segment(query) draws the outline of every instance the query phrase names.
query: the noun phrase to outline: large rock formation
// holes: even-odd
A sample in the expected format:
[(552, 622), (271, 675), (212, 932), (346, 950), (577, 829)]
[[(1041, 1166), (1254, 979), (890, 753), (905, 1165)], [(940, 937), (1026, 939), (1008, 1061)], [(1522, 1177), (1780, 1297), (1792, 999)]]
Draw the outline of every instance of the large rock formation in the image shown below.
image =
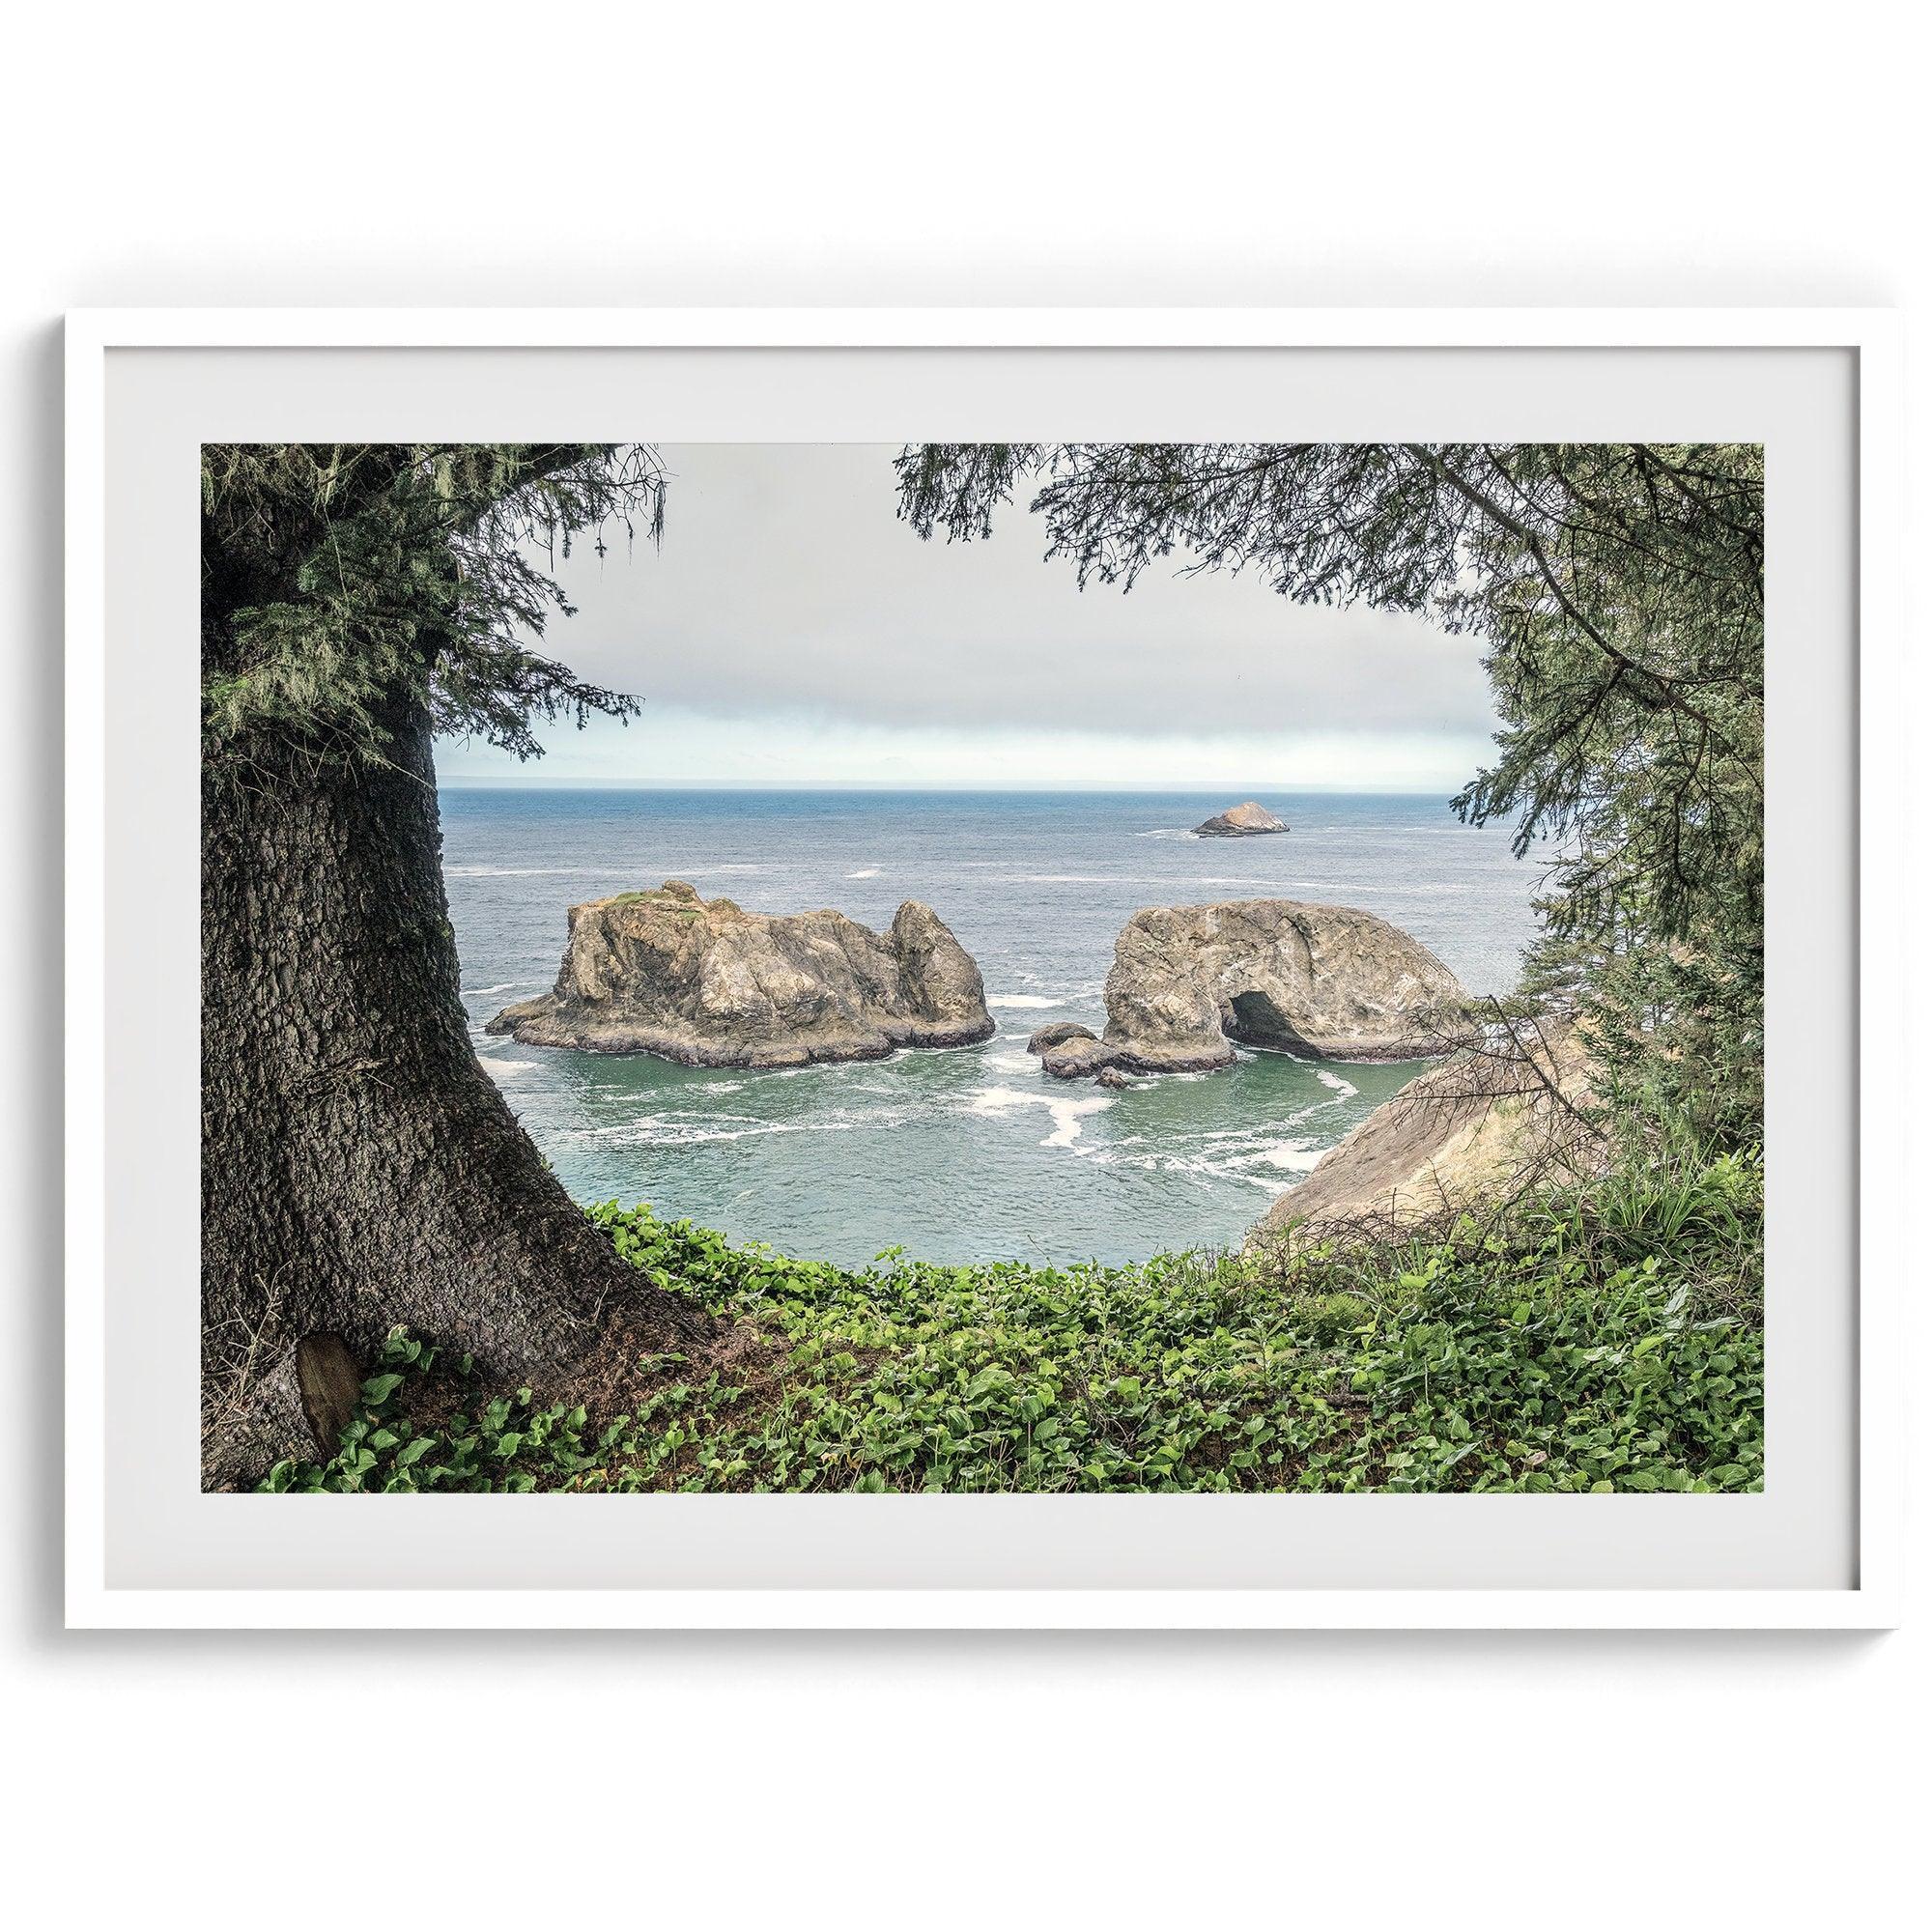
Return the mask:
[(1608, 1151), (1593, 1110), (1590, 1059), (1575, 1031), (1565, 1026), (1520, 1028), (1515, 1037), (1490, 1040), (1429, 1070), (1374, 1112), (1317, 1164), (1306, 1179), (1280, 1195), (1250, 1239), (1263, 1245), (1286, 1237), (1325, 1238), (1358, 1232), (1378, 1235), (1486, 1208), (1534, 1181), (1562, 1179), (1602, 1171)]
[(888, 933), (878, 934), (831, 909), (779, 917), (747, 913), (726, 898), (705, 902), (691, 885), (673, 880), (655, 892), (632, 893), (570, 908), (567, 948), (553, 993), (506, 1008), (487, 1027), (526, 1043), (616, 1053), (647, 1052), (690, 1065), (766, 1067), (881, 1057), (899, 1046), (954, 1047), (993, 1035), (980, 970), (931, 908), (912, 900), (901, 905)]
[(1258, 899), (1190, 907), (1154, 908), (1139, 911), (1119, 934), (1105, 991), (1108, 1019), (1104, 1037), (1113, 1064), (1147, 1072), (1223, 1067), (1235, 1058), (1233, 1041), (1319, 1060), (1391, 1061), (1446, 1053), (1460, 1026), (1466, 996), (1453, 973), (1421, 945), (1383, 920), (1357, 909), (1276, 899)]
[(1234, 807), (1195, 827), (1196, 837), (1246, 837), (1284, 833), (1291, 829), (1285, 822), (1256, 802), (1248, 801)]

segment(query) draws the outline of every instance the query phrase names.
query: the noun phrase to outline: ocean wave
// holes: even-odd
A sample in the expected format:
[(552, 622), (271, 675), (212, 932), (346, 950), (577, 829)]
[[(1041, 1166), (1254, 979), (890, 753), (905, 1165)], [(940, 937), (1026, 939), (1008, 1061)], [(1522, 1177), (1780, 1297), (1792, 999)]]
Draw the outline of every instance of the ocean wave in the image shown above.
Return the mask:
[(1319, 1080), (1337, 1094), (1338, 1097), (1344, 1099), (1354, 1097), (1359, 1090), (1347, 1080), (1325, 1068), (1317, 1067), (1316, 1072)]
[(537, 985), (541, 982), (529, 981), (522, 982), (503, 982), (498, 984), (477, 988), (461, 988), (461, 997), (469, 998), (478, 998)]
[(1272, 1198), (1286, 1191), (1296, 1179), (1311, 1170), (1326, 1150), (1301, 1135), (1288, 1140), (1258, 1138), (1251, 1130), (1236, 1134), (1214, 1135), (1191, 1142), (1173, 1143), (1137, 1135), (1091, 1152), (1095, 1165), (1122, 1167), (1189, 1179), (1203, 1186), (1218, 1182), (1249, 1185)]
[(969, 1112), (999, 1118), (1021, 1108), (1037, 1105), (1046, 1109), (1054, 1124), (1054, 1131), (1038, 1144), (1043, 1147), (1072, 1148), (1082, 1133), (1085, 1119), (1114, 1105), (1111, 1096), (1100, 1095), (1079, 1098), (1044, 1092), (1023, 1092), (1006, 1088), (983, 1089), (972, 1095), (967, 1104)]
[[(1070, 873), (1061, 874), (1016, 873), (989, 883), (1028, 885), (1073, 885), (1151, 887), (1188, 890), (1198, 887), (1243, 887), (1248, 896), (1267, 896), (1285, 885), (1291, 889), (1353, 890), (1325, 882), (1300, 881), (1282, 882), (1256, 875), (1179, 875), (1173, 874)], [(1442, 890), (1456, 891), (1462, 888), (1453, 885)]]
[[(1312, 1124), (1341, 1102), (1325, 1098), (1309, 1102), (1277, 1117), (1191, 1130), (1169, 1123), (1120, 1134), (1093, 1157), (1100, 1163), (1199, 1178), (1250, 1183), (1273, 1194), (1291, 1183), (1279, 1176), (1305, 1174), (1333, 1144), (1333, 1135), (1310, 1130)], [(1191, 1076), (1172, 1075), (1161, 1079), (1178, 1079)]]
[(759, 1080), (785, 1079), (812, 1076), (822, 1082), (847, 1082), (903, 1061), (918, 1050), (904, 1047), (895, 1047), (890, 1052), (875, 1059), (812, 1062), (798, 1066), (752, 1069)]
[[(610, 879), (637, 876), (636, 867), (613, 866), (584, 867), (519, 867), (477, 865), (444, 866), (444, 877), (453, 879), (544, 877), (549, 876)], [(761, 864), (722, 863), (691, 867), (670, 865), (646, 868), (646, 874), (668, 879), (676, 878), (692, 879), (711, 876), (759, 874), (769, 869)]]
[(568, 1139), (594, 1139), (607, 1146), (685, 1147), (810, 1132), (825, 1133), (852, 1131), (857, 1122), (838, 1121), (810, 1122), (771, 1122), (737, 1127), (707, 1126), (700, 1123), (648, 1119), (587, 1129), (568, 1130), (558, 1137)]
[(1061, 874), (1024, 873), (1010, 875), (988, 883), (1014, 885), (1072, 885), (1147, 887), (1169, 886), (1179, 883), (1169, 875), (1159, 874), (1152, 875), (1078, 873)]
[(844, 876), (849, 880), (856, 880), (875, 877), (880, 874), (881, 867), (875, 866), (849, 872)]
[(479, 1054), (477, 1058), (480, 1065), (496, 1078), (538, 1070), (540, 1063), (526, 1061), (509, 1060), (487, 1054)]
[(618, 877), (623, 875), (622, 867), (455, 866), (443, 867), (445, 878), (532, 877), (537, 876)]
[(1237, 1162), (1217, 1158), (1206, 1151), (1124, 1150), (1111, 1147), (1094, 1150), (1088, 1156), (1094, 1165), (1152, 1173), (1188, 1181), (1203, 1190), (1218, 1185), (1246, 1183), (1272, 1197), (1292, 1184), (1242, 1171)]
[(897, 1126), (910, 1117), (907, 1108), (891, 1106), (869, 1109), (840, 1110), (807, 1119), (766, 1120), (752, 1116), (711, 1112), (696, 1115), (682, 1111), (663, 1112), (592, 1126), (558, 1130), (557, 1139), (594, 1142), (607, 1147), (685, 1147), (801, 1134), (843, 1133)]
[(998, 994), (986, 997), (985, 1004), (989, 1009), (1047, 1009), (1063, 1006), (1066, 1002), (1058, 998), (1030, 994)]

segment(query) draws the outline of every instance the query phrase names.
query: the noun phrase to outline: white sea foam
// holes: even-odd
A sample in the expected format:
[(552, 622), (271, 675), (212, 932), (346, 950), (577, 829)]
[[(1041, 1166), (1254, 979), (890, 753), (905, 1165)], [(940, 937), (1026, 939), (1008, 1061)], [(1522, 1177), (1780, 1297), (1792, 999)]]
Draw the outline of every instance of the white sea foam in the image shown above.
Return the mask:
[(986, 997), (985, 1004), (989, 1009), (1047, 1009), (1063, 1006), (1065, 1002), (1057, 998), (1027, 994), (997, 994)]
[(1113, 1098), (1103, 1095), (1082, 1098), (1042, 1092), (1024, 1092), (1004, 1088), (981, 1090), (971, 1096), (967, 1107), (974, 1113), (1002, 1118), (1020, 1107), (1044, 1106), (1054, 1123), (1054, 1131), (1039, 1143), (1042, 1147), (1072, 1147), (1082, 1134), (1084, 1119), (1111, 1107)]
[(1283, 1143), (1262, 1150), (1260, 1157), (1272, 1167), (1295, 1173), (1311, 1172), (1322, 1157), (1324, 1150), (1302, 1143)]
[(1228, 1129), (1175, 1133), (1172, 1129), (1122, 1135), (1103, 1148), (1091, 1151), (1088, 1157), (1097, 1165), (1117, 1166), (1180, 1178), (1202, 1187), (1217, 1182), (1247, 1184), (1273, 1198), (1294, 1183), (1283, 1176), (1300, 1176), (1311, 1170), (1325, 1151), (1312, 1136), (1293, 1131), (1301, 1122), (1336, 1103), (1328, 1100), (1300, 1108), (1283, 1119)]
[(1037, 1069), (1038, 1063), (1029, 1054), (1009, 1052), (987, 1054), (983, 1064), (991, 1069), (1009, 1072), (1025, 1072)]
[(1324, 1068), (1317, 1068), (1317, 1079), (1336, 1093), (1339, 1097), (1344, 1099), (1354, 1097), (1359, 1090), (1345, 1079)]
[(850, 872), (845, 875), (847, 879), (852, 880), (865, 879), (879, 876), (882, 867), (874, 866)]
[(1094, 1151), (1089, 1157), (1097, 1165), (1124, 1167), (1179, 1178), (1203, 1187), (1218, 1182), (1247, 1183), (1271, 1196), (1286, 1190), (1287, 1182), (1247, 1170), (1262, 1157), (1255, 1150), (1233, 1153), (1224, 1149), (1210, 1146), (1197, 1149), (1108, 1148)]
[(477, 988), (461, 988), (461, 996), (468, 998), (489, 996), (536, 984), (540, 982), (503, 982), (498, 984)]
[(539, 1063), (525, 1061), (508, 1060), (482, 1053), (478, 1058), (480, 1065), (495, 1077), (498, 1079), (539, 1069)]

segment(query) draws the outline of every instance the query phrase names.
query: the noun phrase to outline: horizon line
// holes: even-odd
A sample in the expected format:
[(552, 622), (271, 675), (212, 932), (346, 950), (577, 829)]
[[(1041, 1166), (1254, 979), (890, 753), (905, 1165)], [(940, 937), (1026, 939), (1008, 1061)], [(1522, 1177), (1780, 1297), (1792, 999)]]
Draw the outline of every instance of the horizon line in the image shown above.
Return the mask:
[(1130, 781), (1041, 781), (1027, 782), (908, 781), (896, 780), (822, 779), (636, 781), (589, 778), (540, 779), (496, 778), (455, 775), (438, 780), (439, 790), (591, 790), (659, 792), (739, 791), (875, 791), (958, 793), (1067, 791), (1105, 794), (1136, 793), (1217, 797), (1239, 791), (1251, 795), (1293, 796), (1315, 794), (1436, 797), (1438, 786), (1373, 781), (1358, 783), (1235, 784), (1190, 781), (1156, 784)]

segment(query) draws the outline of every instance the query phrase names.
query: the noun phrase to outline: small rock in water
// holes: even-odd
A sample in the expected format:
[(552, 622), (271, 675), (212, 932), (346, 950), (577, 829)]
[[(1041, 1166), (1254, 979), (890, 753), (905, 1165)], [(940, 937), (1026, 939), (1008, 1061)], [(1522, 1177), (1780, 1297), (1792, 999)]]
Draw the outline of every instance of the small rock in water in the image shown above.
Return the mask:
[(1067, 1038), (1046, 1049), (1041, 1056), (1042, 1070), (1055, 1078), (1072, 1080), (1094, 1077), (1112, 1066), (1119, 1057), (1116, 1048), (1085, 1032), (1085, 1037)]
[(1053, 1047), (1073, 1039), (1093, 1039), (1097, 1037), (1091, 1029), (1078, 1022), (1060, 1021), (1045, 1024), (1035, 1031), (1028, 1039), (1027, 1052), (1040, 1056)]

